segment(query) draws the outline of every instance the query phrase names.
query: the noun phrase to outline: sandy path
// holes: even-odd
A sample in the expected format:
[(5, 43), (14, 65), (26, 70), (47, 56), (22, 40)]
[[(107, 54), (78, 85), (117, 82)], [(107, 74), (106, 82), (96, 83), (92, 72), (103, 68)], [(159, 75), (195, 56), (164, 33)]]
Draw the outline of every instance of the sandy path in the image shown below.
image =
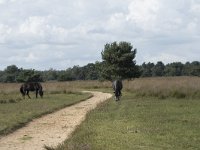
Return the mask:
[(50, 114), (34, 120), (28, 124), (24, 127), (11, 134), (8, 135), (0, 138), (0, 150), (40, 150), (44, 149), (44, 145), (51, 146), (55, 146), (62, 142), (75, 130), (76, 126), (80, 124), (85, 118), (86, 115), (88, 111), (95, 108), (98, 104), (104, 101), (112, 96), (111, 94), (99, 92), (91, 92), (94, 96), (92, 98), (69, 107), (67, 107), (54, 113)]

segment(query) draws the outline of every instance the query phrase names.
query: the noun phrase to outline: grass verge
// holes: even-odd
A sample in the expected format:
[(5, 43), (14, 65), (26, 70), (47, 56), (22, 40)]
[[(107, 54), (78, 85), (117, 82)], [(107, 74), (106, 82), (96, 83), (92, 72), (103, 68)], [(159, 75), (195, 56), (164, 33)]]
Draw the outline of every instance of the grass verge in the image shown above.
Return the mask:
[(56, 148), (56, 150), (101, 150), (105, 149), (114, 150), (131, 150), (135, 149), (140, 150), (170, 150), (174, 149), (178, 150), (191, 149), (199, 149), (200, 145), (200, 126), (199, 128), (200, 120), (199, 116), (200, 114), (200, 99), (180, 99), (172, 98), (162, 99), (150, 97), (137, 97), (132, 93), (124, 93), (121, 101), (117, 104), (114, 100), (107, 101), (100, 105), (94, 110), (89, 113), (85, 122), (77, 128), (77, 129), (70, 138)]

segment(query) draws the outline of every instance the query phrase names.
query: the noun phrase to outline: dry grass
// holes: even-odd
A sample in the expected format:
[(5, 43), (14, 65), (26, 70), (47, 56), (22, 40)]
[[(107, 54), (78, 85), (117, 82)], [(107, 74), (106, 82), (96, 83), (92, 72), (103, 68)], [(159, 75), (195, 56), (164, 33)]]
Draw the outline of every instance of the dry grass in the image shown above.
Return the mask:
[(94, 89), (106, 88), (110, 88), (111, 83), (109, 82), (90, 81), (72, 81), (68, 82), (47, 82), (42, 84), (44, 88), (45, 91), (51, 92), (54, 91), (52, 92), (59, 91), (77, 91), (89, 89), (89, 90)]
[[(55, 91), (64, 91), (62, 90), (70, 91), (74, 91), (86, 89), (94, 89), (105, 88), (109, 88), (111, 87), (111, 83), (109, 82), (90, 81), (70, 81), (68, 82), (46, 82), (42, 83), (42, 84), (44, 91), (50, 92)], [(0, 83), (0, 93), (6, 93), (19, 92), (20, 85), (23, 83)]]
[(19, 83), (0, 83), (0, 93), (5, 93), (18, 92), (19, 90), (19, 88), (21, 84)]
[[(44, 92), (44, 96), (48, 94), (71, 94), (79, 92), (85, 90), (97, 90), (102, 89), (100, 88), (106, 89), (111, 87), (111, 83), (109, 82), (90, 81), (89, 81), (73, 81), (69, 82), (48, 82), (42, 83), (43, 88)], [(22, 100), (22, 97), (19, 90), (20, 86), (23, 83), (0, 83), (0, 103), (14, 103), (18, 102)], [(33, 96), (34, 95), (33, 92), (29, 93)]]
[(198, 77), (159, 77), (157, 78), (142, 78), (136, 79), (132, 81), (125, 81), (124, 84), (125, 85), (124, 87), (126, 91), (137, 93), (137, 95), (142, 96), (154, 96), (162, 98), (170, 97), (183, 98), (187, 97), (188, 98), (200, 98), (200, 78)]
[[(200, 98), (200, 78), (198, 77), (159, 77), (155, 78), (141, 78), (128, 81), (127, 80), (123, 82), (124, 87), (122, 92), (126, 91), (136, 93), (136, 95), (141, 96), (152, 96), (162, 98), (172, 97), (181, 98)], [(53, 94), (60, 93), (73, 93), (78, 91), (87, 90), (97, 90), (110, 91), (110, 93), (112, 89), (112, 85), (111, 82), (107, 81), (108, 82), (90, 81), (73, 81), (69, 82), (48, 82), (42, 83), (43, 88), (45, 93), (49, 93)], [(10, 83), (6, 84), (4, 83), (0, 83), (0, 100), (8, 99), (12, 100), (14, 98), (10, 97), (9, 98), (10, 93), (15, 93), (14, 97), (18, 99), (19, 100), (21, 96), (19, 90), (21, 83)]]

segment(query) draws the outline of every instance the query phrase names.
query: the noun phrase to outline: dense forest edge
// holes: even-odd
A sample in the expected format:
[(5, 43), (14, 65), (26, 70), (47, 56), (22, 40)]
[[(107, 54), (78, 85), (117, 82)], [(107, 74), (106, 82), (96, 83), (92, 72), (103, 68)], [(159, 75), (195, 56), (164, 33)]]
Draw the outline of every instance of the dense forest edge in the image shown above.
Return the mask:
[[(15, 65), (11, 65), (6, 67), (4, 70), (0, 71), (0, 82), (6, 83), (23, 82), (31, 82), (38, 81), (42, 82), (51, 81), (64, 81), (85, 80), (103, 80), (101, 73), (103, 65), (102, 62), (96, 62), (94, 63), (90, 63), (82, 67), (78, 66), (74, 66), (65, 70), (58, 70), (52, 69), (41, 71), (33, 69), (27, 69), (19, 68)], [(162, 61), (158, 61), (157, 63), (153, 63), (149, 62), (148, 63), (144, 63), (141, 65), (136, 65), (134, 68), (135, 72), (133, 76), (129, 78), (151, 77), (177, 76), (196, 76), (200, 77), (200, 63), (199, 61), (187, 62), (186, 63), (176, 62), (170, 63), (165, 65)]]

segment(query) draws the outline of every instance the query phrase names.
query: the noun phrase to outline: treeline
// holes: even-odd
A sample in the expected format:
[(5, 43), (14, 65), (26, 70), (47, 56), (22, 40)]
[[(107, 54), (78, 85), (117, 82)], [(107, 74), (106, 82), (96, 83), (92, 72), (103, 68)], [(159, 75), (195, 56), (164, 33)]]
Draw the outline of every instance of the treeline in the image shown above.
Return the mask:
[[(7, 68), (2, 71), (0, 71), (0, 82), (4, 82), (8, 83), (13, 82), (30, 82), (37, 81), (41, 82), (46, 81), (63, 81), (84, 80), (102, 80), (101, 73), (102, 68), (103, 66), (101, 62), (98, 62), (94, 63), (90, 63), (82, 67), (79, 66), (75, 66), (71, 68), (69, 68), (65, 70), (57, 70), (51, 69), (43, 71), (39, 71), (32, 69), (27, 69), (19, 68), (15, 65), (11, 65), (6, 67)], [(199, 76), (200, 78), (200, 63), (199, 61), (187, 62), (184, 64), (180, 62), (176, 62), (167, 64), (166, 65), (160, 61), (155, 64), (150, 62), (148, 63), (144, 63), (141, 65), (136, 65), (135, 68), (135, 73), (132, 78), (139, 77), (151, 77), (172, 76)]]
[(184, 64), (180, 62), (168, 63), (170, 64), (165, 65), (160, 61), (155, 64), (153, 63), (143, 63), (140, 67), (140, 76), (143, 77), (155, 77), (160, 76), (158, 77), (165, 76), (200, 76), (200, 63), (199, 61), (187, 62)]
[(96, 62), (98, 63), (92, 64), (94, 63), (90, 63), (85, 66), (81, 67), (79, 66), (75, 66), (71, 68), (69, 68), (65, 70), (57, 70), (51, 69), (43, 71), (38, 71), (34, 69), (27, 69), (19, 68), (15, 65), (13, 65), (7, 66), (5, 70), (1, 71), (0, 72), (0, 82), (10, 83), (15, 82), (36, 82), (55, 81), (64, 81), (83, 80), (96, 80), (100, 79), (98, 68), (98, 67), (100, 63)]

